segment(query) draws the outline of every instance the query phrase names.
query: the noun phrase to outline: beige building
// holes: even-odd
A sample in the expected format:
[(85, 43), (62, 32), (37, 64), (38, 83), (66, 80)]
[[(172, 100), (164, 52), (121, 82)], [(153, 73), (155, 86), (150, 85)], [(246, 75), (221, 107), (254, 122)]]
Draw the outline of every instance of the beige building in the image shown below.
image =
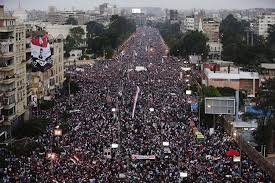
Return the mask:
[(208, 36), (209, 40), (209, 42), (219, 42), (219, 30), (220, 22), (215, 21), (214, 19), (209, 18), (207, 19), (203, 19), (202, 24), (202, 28), (204, 33)]
[(43, 72), (33, 72), (32, 75), (32, 94), (37, 95), (38, 99), (43, 99), (43, 97), (48, 96), (55, 93), (55, 91), (56, 91), (63, 86), (64, 78), (64, 61), (63, 54), (64, 56), (63, 45), (63, 40), (61, 39), (56, 39), (50, 38), (52, 39), (49, 39), (51, 43), (51, 47), (53, 63), (53, 67)]
[(16, 118), (21, 118), (27, 109), (26, 86), (26, 58), (25, 54), (26, 50), (25, 39), (25, 27), (22, 25), (16, 25), (15, 18), (11, 17), (5, 17), (4, 12), (4, 6), (1, 5), (0, 8), (0, 94), (0, 101), (2, 95), (3, 102), (2, 108), (0, 104), (1, 113), (0, 115), (0, 119), (3, 114), (4, 120), (0, 125), (1, 126), (11, 125), (11, 122)]

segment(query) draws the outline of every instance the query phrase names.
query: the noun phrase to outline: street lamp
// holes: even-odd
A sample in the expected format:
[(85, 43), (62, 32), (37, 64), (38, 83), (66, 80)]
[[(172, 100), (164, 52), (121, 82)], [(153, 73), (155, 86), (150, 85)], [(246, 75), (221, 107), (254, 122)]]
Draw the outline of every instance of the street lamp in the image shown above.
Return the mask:
[(187, 178), (188, 174), (187, 172), (180, 172), (180, 178)]
[(62, 136), (62, 129), (56, 128), (55, 128), (53, 133), (55, 137), (56, 136), (58, 137), (61, 136)]
[(151, 112), (154, 112), (154, 108), (149, 108), (150, 113)]
[(46, 154), (46, 159), (50, 160), (51, 161), (55, 161), (57, 158), (57, 154), (53, 152), (49, 152), (47, 153)]
[(116, 108), (112, 108), (111, 110), (112, 112), (116, 112)]

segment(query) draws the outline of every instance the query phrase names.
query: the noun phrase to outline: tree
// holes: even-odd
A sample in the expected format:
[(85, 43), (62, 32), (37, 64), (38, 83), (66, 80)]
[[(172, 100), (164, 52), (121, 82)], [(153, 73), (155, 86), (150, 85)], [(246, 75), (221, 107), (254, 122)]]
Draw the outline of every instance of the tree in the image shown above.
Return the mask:
[[(236, 90), (232, 88), (226, 87), (220, 88), (222, 87), (219, 87), (217, 88), (221, 95), (224, 96), (229, 96), (227, 97), (233, 96), (234, 98)], [(239, 95), (240, 102), (240, 106), (244, 106), (245, 102), (246, 95), (242, 92), (240, 92)]]
[[(272, 53), (264, 41), (263, 37), (255, 35), (250, 29), (249, 23), (245, 21), (238, 21), (233, 15), (229, 15), (221, 22), (220, 29), (221, 41), (223, 45), (222, 57), (224, 60), (228, 60), (233, 61), (236, 65), (245, 66), (251, 66), (257, 68), (260, 63), (266, 62), (270, 62), (272, 59)], [(253, 43), (251, 42), (251, 36), (253, 36)]]
[(17, 139), (21, 139), (27, 137), (36, 137), (40, 135), (46, 131), (46, 127), (47, 127), (50, 121), (50, 119), (38, 118), (24, 122), (20, 123), (12, 132), (12, 136), (16, 138)]
[(208, 54), (209, 50), (209, 48), (207, 45), (208, 38), (202, 32), (196, 31), (190, 31), (179, 40), (171, 49), (171, 54), (178, 56), (176, 55), (178, 55), (188, 58), (189, 55), (202, 55), (203, 58), (206, 58)]
[(64, 24), (69, 25), (78, 25), (78, 21), (74, 18), (73, 17), (69, 17), (66, 21), (66, 23)]
[(273, 50), (275, 50), (275, 25), (271, 25), (268, 30), (269, 36), (268, 34), (267, 40), (268, 46)]
[(108, 28), (107, 29), (101, 24), (92, 21), (88, 23), (87, 22), (88, 42), (88, 49), (90, 53), (93, 53), (98, 56), (102, 56), (104, 55), (104, 53), (107, 58), (111, 58), (113, 56), (114, 50), (118, 48), (120, 44), (124, 41), (136, 30), (136, 26), (134, 22), (127, 19), (123, 17), (116, 15), (115, 15), (110, 18), (110, 23)]
[(271, 139), (273, 131), (274, 129), (275, 131), (275, 122), (274, 118), (275, 110), (275, 79), (270, 79), (272, 80), (267, 80), (261, 87), (258, 93), (257, 100), (257, 106), (256, 104), (257, 109), (261, 111), (262, 115), (258, 116), (258, 128), (256, 132), (255, 138), (259, 145), (263, 145), (261, 144), (267, 145), (268, 149), (273, 149), (273, 140), (275, 139)]
[(85, 34), (85, 32), (82, 27), (75, 27), (71, 29), (70, 28), (69, 34), (65, 40), (64, 46), (65, 54), (66, 57), (69, 57), (69, 52), (74, 49), (78, 49), (84, 41), (83, 37)]

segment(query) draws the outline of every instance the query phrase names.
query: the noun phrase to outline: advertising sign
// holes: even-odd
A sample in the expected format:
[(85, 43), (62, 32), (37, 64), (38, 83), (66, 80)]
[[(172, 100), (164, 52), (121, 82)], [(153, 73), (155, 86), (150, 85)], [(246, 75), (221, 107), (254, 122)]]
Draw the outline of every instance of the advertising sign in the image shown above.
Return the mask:
[(50, 45), (48, 42), (47, 34), (45, 33), (43, 36), (35, 37), (32, 38), (31, 45), (32, 70), (35, 72), (36, 71), (44, 71), (52, 67), (52, 62)]

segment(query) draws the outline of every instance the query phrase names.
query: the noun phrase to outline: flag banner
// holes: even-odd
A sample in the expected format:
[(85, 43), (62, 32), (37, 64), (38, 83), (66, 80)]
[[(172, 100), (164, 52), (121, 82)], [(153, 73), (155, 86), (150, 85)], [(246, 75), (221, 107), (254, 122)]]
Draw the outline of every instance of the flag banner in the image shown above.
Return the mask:
[(80, 162), (80, 159), (75, 155), (69, 159), (75, 164)]
[(156, 156), (154, 155), (132, 155), (131, 158), (133, 160), (155, 160), (156, 158)]
[(32, 69), (34, 72), (39, 71), (44, 71), (52, 67), (52, 62), (50, 45), (48, 42), (47, 34), (46, 32), (43, 36), (37, 37), (33, 37), (31, 43), (31, 49)]
[(132, 114), (132, 118), (134, 118), (136, 107), (137, 102), (139, 93), (140, 91), (140, 89), (137, 85), (136, 95), (135, 93), (134, 102)]

